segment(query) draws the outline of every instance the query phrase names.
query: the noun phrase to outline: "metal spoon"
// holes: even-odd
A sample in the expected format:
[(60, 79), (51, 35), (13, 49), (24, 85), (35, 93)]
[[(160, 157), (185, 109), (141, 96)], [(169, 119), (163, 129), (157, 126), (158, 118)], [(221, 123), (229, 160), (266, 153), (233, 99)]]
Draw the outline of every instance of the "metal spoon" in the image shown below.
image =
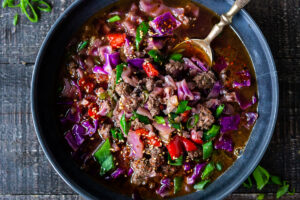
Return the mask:
[(179, 52), (190, 51), (197, 52), (200, 57), (207, 65), (211, 66), (212, 64), (213, 58), (212, 51), (210, 45), (211, 42), (222, 32), (224, 27), (230, 24), (231, 24), (233, 16), (237, 13), (246, 5), (251, 1), (249, 0), (236, 0), (232, 7), (230, 9), (227, 13), (221, 15), (221, 19), (219, 23), (215, 25), (214, 26), (211, 31), (206, 38), (202, 40), (200, 39), (193, 39), (187, 40), (176, 45), (173, 49), (174, 52)]

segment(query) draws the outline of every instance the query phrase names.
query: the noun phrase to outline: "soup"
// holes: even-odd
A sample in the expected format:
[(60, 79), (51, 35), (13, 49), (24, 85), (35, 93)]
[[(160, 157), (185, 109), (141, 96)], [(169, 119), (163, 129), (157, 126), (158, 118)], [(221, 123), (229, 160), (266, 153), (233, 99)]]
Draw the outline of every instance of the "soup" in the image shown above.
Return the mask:
[(254, 70), (249, 56), (242, 42), (233, 30), (228, 26), (212, 43), (214, 54), (213, 66), (208, 66), (201, 58), (192, 53), (187, 54), (175, 53), (171, 50), (176, 44), (189, 38), (204, 38), (219, 19), (217, 15), (201, 5), (188, 1), (139, 0), (141, 1), (121, 1), (102, 10), (85, 23), (70, 41), (67, 47), (60, 74), (57, 99), (57, 111), (61, 126), (61, 134), (65, 138), (72, 156), (83, 171), (121, 193), (143, 199), (166, 198), (187, 194), (198, 190), (202, 190), (229, 168), (242, 153), (257, 118), (257, 88)]

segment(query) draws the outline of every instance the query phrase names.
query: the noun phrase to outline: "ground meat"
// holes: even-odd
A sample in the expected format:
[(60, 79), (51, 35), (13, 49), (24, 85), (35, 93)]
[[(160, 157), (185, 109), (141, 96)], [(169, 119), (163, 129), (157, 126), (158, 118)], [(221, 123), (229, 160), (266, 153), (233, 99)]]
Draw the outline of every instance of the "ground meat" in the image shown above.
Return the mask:
[(198, 148), (200, 149), (198, 149), (195, 151), (191, 151), (187, 152), (187, 158), (185, 159), (190, 160), (202, 159), (203, 154), (202, 149)]
[(146, 185), (148, 181), (149, 178), (156, 176), (156, 173), (154, 167), (152, 166), (151, 165), (148, 159), (143, 159), (141, 160), (137, 160), (132, 162), (131, 164), (131, 168), (132, 168), (134, 172), (131, 178), (131, 183), (137, 185)]
[(155, 83), (153, 79), (148, 77), (146, 79), (145, 77), (143, 81), (145, 82), (145, 86), (148, 91), (151, 92), (152, 91), (154, 87), (154, 83)]
[(216, 78), (213, 72), (211, 71), (207, 71), (209, 72), (203, 72), (195, 76), (193, 79), (196, 83), (198, 88), (201, 89), (211, 89), (216, 81)]
[(155, 116), (159, 114), (160, 112), (160, 104), (161, 106), (160, 101), (161, 101), (159, 97), (155, 97), (155, 98), (150, 95), (147, 102), (148, 109), (153, 117), (154, 116)]
[(214, 122), (215, 120), (213, 115), (211, 111), (206, 107), (200, 104), (199, 103), (197, 107), (197, 111), (199, 114), (199, 120), (197, 124), (197, 127), (203, 130), (204, 129), (209, 129)]
[(148, 153), (151, 155), (151, 159), (150, 157), (149, 161), (151, 165), (152, 166), (156, 169), (160, 166), (164, 164), (165, 160), (163, 154), (162, 155), (163, 151), (162, 148), (156, 147), (152, 147), (154, 148), (148, 149)]
[(135, 130), (145, 127), (143, 126), (146, 126), (137, 119), (135, 119), (135, 120), (131, 122), (131, 127)]
[(99, 135), (103, 138), (101, 139), (105, 139), (104, 140), (108, 138), (110, 134), (111, 125), (109, 124), (103, 124), (101, 128), (99, 130)]
[(168, 165), (164, 165), (161, 167), (162, 173), (162, 174), (166, 176), (170, 176), (175, 174), (177, 170), (175, 166)]
[(166, 73), (172, 76), (173, 77), (177, 77), (183, 72), (184, 68), (184, 64), (181, 63), (181, 62), (170, 60), (170, 63), (166, 64), (165, 67)]
[(122, 83), (117, 84), (115, 88), (116, 93), (120, 96), (124, 95), (127, 96), (130, 94), (131, 90), (131, 89), (130, 85), (124, 82), (120, 82)]
[(119, 101), (119, 108), (120, 110), (124, 110), (128, 113), (130, 113), (136, 110), (139, 104), (139, 103), (138, 99), (134, 98), (130, 96), (126, 96), (122, 95)]

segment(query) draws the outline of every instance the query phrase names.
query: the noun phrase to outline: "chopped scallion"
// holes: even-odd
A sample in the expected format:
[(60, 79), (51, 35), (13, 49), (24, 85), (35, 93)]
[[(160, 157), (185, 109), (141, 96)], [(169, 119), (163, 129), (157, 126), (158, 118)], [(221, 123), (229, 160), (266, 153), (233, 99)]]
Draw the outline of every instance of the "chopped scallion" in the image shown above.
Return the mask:
[(117, 16), (114, 16), (108, 19), (107, 22), (111, 23), (121, 20), (120, 16), (116, 15)]

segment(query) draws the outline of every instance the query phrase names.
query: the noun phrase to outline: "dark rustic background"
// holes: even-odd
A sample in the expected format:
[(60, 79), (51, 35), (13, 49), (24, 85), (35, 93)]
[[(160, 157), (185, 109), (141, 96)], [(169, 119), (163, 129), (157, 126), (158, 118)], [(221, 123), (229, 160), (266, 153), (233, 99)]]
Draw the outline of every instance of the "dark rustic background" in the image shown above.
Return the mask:
[[(32, 71), (36, 56), (42, 42), (51, 26), (62, 12), (71, 4), (73, 0), (51, 0), (54, 10), (49, 14), (42, 14), (41, 19), (37, 24), (31, 24), (23, 15), (15, 28), (12, 24), (13, 17), (17, 9), (0, 9), (0, 141), (0, 199), (83, 199), (69, 188), (55, 172), (50, 165), (41, 149), (36, 137), (32, 121), (30, 106), (30, 86)], [(286, 196), (281, 199), (300, 199), (300, 0), (252, 0), (246, 9), (258, 24), (270, 44), (277, 66), (280, 89), (280, 103), (278, 119), (275, 132), (270, 145), (261, 163), (270, 173), (280, 176), (291, 184), (296, 190), (296, 194), (292, 196)], [(227, 199), (238, 199), (245, 200), (256, 199), (258, 191), (254, 189), (247, 189), (240, 187)], [(266, 194), (267, 199), (275, 199), (276, 187), (269, 185), (262, 192)]]

